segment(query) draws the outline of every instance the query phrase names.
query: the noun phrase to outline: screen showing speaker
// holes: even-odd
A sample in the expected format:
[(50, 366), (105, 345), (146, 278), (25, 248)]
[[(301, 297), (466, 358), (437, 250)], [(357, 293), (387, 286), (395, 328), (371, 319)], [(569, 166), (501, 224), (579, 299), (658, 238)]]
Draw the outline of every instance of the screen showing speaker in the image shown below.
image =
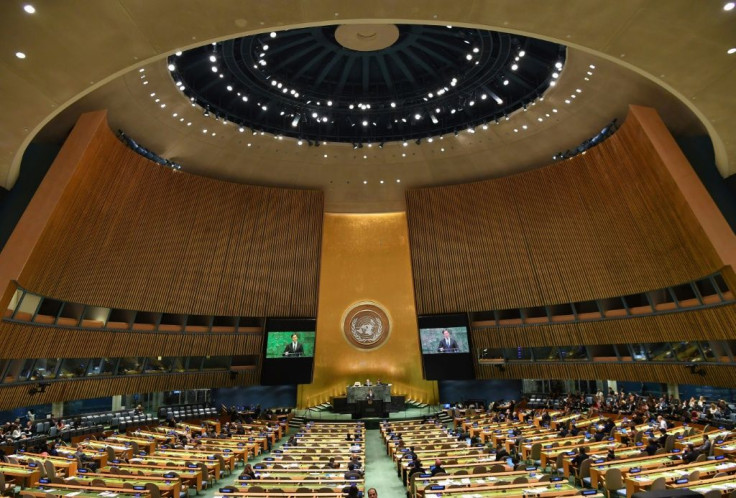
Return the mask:
[(308, 384), (312, 381), (316, 331), (316, 319), (301, 319), (269, 318), (266, 322), (262, 369), (261, 384), (266, 385)]
[(450, 314), (448, 315), (430, 315), (418, 317), (419, 335), (423, 364), (424, 378), (428, 380), (437, 380), (450, 379), (454, 380), (467, 379), (473, 379), (474, 375), (467, 314)]

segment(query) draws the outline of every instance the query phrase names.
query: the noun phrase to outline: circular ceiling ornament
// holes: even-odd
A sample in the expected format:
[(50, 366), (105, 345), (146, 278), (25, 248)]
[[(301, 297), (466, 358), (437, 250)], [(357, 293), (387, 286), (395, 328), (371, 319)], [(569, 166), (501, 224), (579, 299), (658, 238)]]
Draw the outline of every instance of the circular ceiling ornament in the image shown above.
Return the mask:
[(352, 50), (365, 52), (385, 49), (393, 45), (399, 38), (399, 30), (397, 26), (393, 24), (348, 24), (338, 26), (335, 32), (335, 38), (338, 43), (344, 47)]
[(549, 87), (554, 86), (563, 69), (566, 56), (565, 46), (516, 34), (449, 26), (401, 24), (362, 24), (322, 26), (265, 33), (218, 42), (172, 55), (167, 62), (172, 78), (181, 92), (207, 116), (251, 131), (296, 138), (316, 147), (324, 142), (352, 143), (355, 149), (370, 144), (412, 140), (416, 142), (496, 122), (542, 98)]
[(353, 305), (347, 309), (343, 315), (342, 322), (342, 328), (344, 336), (348, 343), (359, 349), (366, 350), (371, 350), (379, 347), (384, 344), (390, 333), (391, 323), (387, 312), (379, 305), (373, 302), (362, 302)]

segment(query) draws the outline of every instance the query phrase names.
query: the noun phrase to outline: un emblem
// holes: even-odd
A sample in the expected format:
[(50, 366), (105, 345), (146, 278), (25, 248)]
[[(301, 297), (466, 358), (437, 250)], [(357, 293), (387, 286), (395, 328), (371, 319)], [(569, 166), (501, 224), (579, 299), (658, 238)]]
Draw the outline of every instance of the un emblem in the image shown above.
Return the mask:
[(361, 349), (373, 349), (378, 347), (383, 344), (388, 337), (390, 330), (390, 323), (387, 312), (375, 303), (358, 303), (349, 308), (343, 315), (342, 326), (344, 335), (347, 341), (354, 346)]

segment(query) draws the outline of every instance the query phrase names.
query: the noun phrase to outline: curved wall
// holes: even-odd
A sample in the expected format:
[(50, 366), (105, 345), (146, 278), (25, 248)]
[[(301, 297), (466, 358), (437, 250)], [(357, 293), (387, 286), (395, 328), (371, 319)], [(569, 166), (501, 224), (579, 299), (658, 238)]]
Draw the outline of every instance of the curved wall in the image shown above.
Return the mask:
[(26, 288), (42, 295), (99, 306), (178, 313), (244, 316), (316, 316), (318, 272), (323, 208), (322, 192), (261, 187), (230, 183), (187, 174), (162, 167), (140, 156), (121, 143), (107, 127), (102, 127), (80, 162), (18, 280)]
[(407, 191), (407, 209), (418, 314), (465, 311), (481, 311), (591, 300), (640, 292), (692, 280), (719, 270), (723, 264), (655, 148), (636, 119), (629, 118), (612, 137), (583, 155), (537, 170), (504, 178), (468, 184)]

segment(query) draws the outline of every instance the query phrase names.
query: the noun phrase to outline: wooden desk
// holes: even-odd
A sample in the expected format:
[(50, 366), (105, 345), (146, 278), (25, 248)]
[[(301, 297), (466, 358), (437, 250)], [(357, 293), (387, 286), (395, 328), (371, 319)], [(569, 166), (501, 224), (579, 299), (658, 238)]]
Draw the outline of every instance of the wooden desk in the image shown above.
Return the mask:
[(36, 486), (40, 477), (40, 470), (38, 467), (32, 468), (25, 465), (5, 463), (0, 462), (0, 473), (4, 474), (7, 478), (9, 476), (15, 478), (20, 481), (21, 488)]

